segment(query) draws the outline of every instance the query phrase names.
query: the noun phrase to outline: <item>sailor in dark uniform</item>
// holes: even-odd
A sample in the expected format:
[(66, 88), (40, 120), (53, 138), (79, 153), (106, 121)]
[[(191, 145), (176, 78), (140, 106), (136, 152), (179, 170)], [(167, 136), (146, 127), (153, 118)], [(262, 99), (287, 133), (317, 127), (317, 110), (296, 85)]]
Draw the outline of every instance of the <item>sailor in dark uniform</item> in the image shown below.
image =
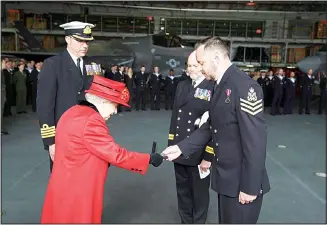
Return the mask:
[(116, 65), (112, 65), (110, 70), (106, 70), (104, 76), (105, 77), (109, 79), (112, 79), (113, 80), (115, 75), (117, 71), (117, 67)]
[(36, 60), (35, 67), (32, 71), (29, 77), (29, 80), (31, 84), (32, 88), (31, 95), (32, 93), (32, 108), (33, 112), (36, 112), (36, 108), (37, 92), (38, 79), (40, 71), (41, 71), (42, 65), (44, 63), (37, 61)]
[(162, 74), (159, 73), (159, 67), (155, 66), (154, 68), (154, 72), (149, 77), (149, 84), (152, 88), (151, 89), (151, 110), (160, 110), (160, 91), (161, 85), (163, 82)]
[(124, 82), (124, 71), (125, 67), (121, 65), (118, 67), (118, 71), (114, 74), (113, 79), (114, 81), (123, 82)]
[[(121, 66), (118, 66), (118, 71), (113, 75), (113, 79), (112, 80), (119, 82), (125, 83), (124, 82), (124, 77), (125, 79), (124, 75), (125, 77), (124, 71), (125, 67), (123, 65), (119, 65)], [(119, 105), (117, 107), (117, 111), (118, 113), (122, 112), (122, 110), (123, 106)]]
[(267, 92), (268, 78), (266, 76), (266, 72), (268, 71), (264, 70), (262, 70), (260, 71), (261, 75), (257, 80), (257, 81), (261, 87), (263, 91), (264, 97), (264, 102), (266, 106), (267, 104)]
[(5, 62), (5, 68), (3, 68), (2, 73), (3, 71), (3, 76), (5, 85), (6, 95), (6, 100), (4, 104), (3, 116), (5, 117), (13, 115), (11, 110), (14, 100), (14, 95), (15, 97), (13, 85), (14, 81), (14, 74), (13, 61), (11, 60), (9, 60)]
[[(202, 116), (209, 116), (208, 112), (210, 105), (210, 101), (212, 98), (212, 93), (214, 82), (206, 80), (201, 71), (201, 67), (196, 60), (195, 50), (189, 57), (188, 62), (188, 68), (191, 79), (187, 79), (179, 83), (176, 91), (176, 95), (172, 112), (168, 141), (168, 146), (174, 145), (185, 138), (188, 138), (193, 131), (201, 125)], [(174, 161), (174, 165), (179, 213), (181, 218), (181, 223), (186, 224), (203, 224), (206, 222), (209, 204), (209, 196), (210, 176), (201, 179), (198, 166), (200, 165), (200, 169), (207, 170), (211, 167), (211, 163), (214, 155), (210, 142), (206, 148), (202, 148), (188, 158), (181, 156)]]
[(327, 81), (327, 76), (325, 72), (321, 72), (320, 79), (319, 88), (320, 86), (320, 96), (319, 103), (318, 114), (322, 114), (324, 110), (327, 115), (326, 103), (326, 99)]
[(170, 109), (172, 110), (173, 108), (174, 100), (177, 86), (178, 80), (174, 75), (174, 70), (172, 69), (170, 69), (170, 73), (169, 76), (166, 77), (164, 82), (165, 86), (165, 108), (166, 110)]
[(307, 74), (304, 75), (300, 82), (300, 97), (299, 114), (302, 114), (303, 112), (303, 108), (305, 108), (305, 112), (306, 114), (310, 114), (310, 107), (312, 95), (312, 91), (314, 80), (314, 76), (311, 74), (313, 73), (312, 69), (309, 69)]
[(196, 130), (187, 138), (175, 145), (169, 147), (162, 152), (170, 161), (174, 160), (181, 155), (184, 157), (189, 157), (198, 151), (200, 146), (205, 147), (208, 142), (213, 140), (213, 145), (215, 156), (213, 161), (212, 178), (212, 186), (218, 194), (219, 214), (219, 223), (256, 223), (259, 217), (263, 199), (263, 195), (270, 190), (270, 186), (265, 165), (266, 157), (267, 129), (264, 117), (263, 102), (263, 94), (260, 85), (230, 62), (228, 48), (221, 39), (214, 37), (207, 40), (197, 50), (197, 60), (201, 65), (207, 79), (214, 79), (218, 87), (215, 88), (209, 113), (209, 118), (206, 123)]
[(268, 73), (267, 80), (267, 89), (266, 87), (267, 92), (266, 97), (267, 95), (265, 102), (265, 106), (270, 106), (272, 105), (273, 93), (273, 80), (274, 82), (273, 78), (274, 78), (273, 72), (271, 69)]
[(88, 75), (98, 74), (99, 70), (101, 71), (100, 65), (94, 63), (90, 63), (88, 58), (85, 56), (88, 50), (89, 42), (94, 40), (91, 29), (95, 26), (93, 24), (73, 21), (59, 26), (65, 29), (65, 38), (67, 45), (67, 49), (55, 56), (49, 58), (45, 60), (41, 71), (38, 76), (37, 97), (37, 113), (40, 125), (41, 135), (45, 148), (45, 149), (49, 151), (50, 165), (50, 171), (52, 171), (52, 167), (55, 151), (55, 145), (56, 125), (62, 114), (68, 109), (76, 104), (78, 99), (84, 88), (84, 83)]
[(296, 85), (297, 85), (295, 77), (295, 73), (292, 71), (289, 78), (286, 77), (285, 79), (284, 86), (285, 97), (283, 113), (284, 115), (293, 113), (293, 105), (296, 95)]
[(271, 115), (281, 115), (280, 110), (281, 102), (283, 97), (284, 85), (283, 69), (279, 69), (278, 72), (278, 74), (274, 76), (272, 83), (273, 93), (272, 105), (271, 110)]
[[(134, 76), (134, 81), (136, 88), (136, 111), (139, 111), (140, 107), (140, 102), (141, 104), (142, 110), (146, 110), (146, 102), (147, 86), (146, 82), (149, 74), (145, 73), (145, 67), (146, 66), (142, 65), (139, 72), (136, 72)], [(141, 102), (142, 100), (142, 104)]]

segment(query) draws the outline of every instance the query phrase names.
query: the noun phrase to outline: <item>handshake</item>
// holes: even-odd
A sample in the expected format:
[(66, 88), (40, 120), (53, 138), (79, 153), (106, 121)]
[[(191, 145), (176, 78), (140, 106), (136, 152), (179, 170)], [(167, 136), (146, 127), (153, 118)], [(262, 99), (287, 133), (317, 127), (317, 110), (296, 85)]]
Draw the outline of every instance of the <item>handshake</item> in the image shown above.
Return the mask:
[(165, 157), (160, 154), (156, 152), (156, 144), (158, 143), (154, 142), (153, 141), (152, 150), (152, 151), (150, 155), (150, 159), (149, 164), (151, 164), (155, 167), (156, 167), (160, 166), (163, 161), (166, 157)]
[(156, 167), (160, 166), (164, 159), (167, 160), (171, 161), (179, 157), (181, 153), (178, 147), (176, 146), (171, 146), (165, 149), (161, 154), (157, 153), (156, 152), (156, 142), (153, 142), (152, 151), (150, 155), (150, 159), (149, 164), (151, 164), (155, 167)]

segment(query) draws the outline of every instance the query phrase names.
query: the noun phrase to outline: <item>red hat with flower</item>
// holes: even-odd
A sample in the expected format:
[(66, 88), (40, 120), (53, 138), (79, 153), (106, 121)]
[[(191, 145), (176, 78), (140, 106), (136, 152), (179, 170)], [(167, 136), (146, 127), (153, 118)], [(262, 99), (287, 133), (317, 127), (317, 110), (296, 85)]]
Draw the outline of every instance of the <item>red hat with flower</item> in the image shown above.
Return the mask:
[(91, 81), (88, 88), (86, 88), (85, 92), (91, 94), (92, 94), (110, 101), (113, 102), (123, 105), (127, 107), (131, 107), (128, 103), (130, 98), (130, 96), (129, 92), (124, 83), (115, 81), (96, 75), (92, 76), (90, 76)]

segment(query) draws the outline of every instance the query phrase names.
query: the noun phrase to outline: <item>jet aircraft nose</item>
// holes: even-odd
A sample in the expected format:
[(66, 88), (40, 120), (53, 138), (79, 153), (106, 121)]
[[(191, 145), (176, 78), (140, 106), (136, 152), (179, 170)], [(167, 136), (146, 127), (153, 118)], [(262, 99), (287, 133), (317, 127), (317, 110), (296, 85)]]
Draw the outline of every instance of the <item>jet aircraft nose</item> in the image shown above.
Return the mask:
[(320, 57), (318, 56), (311, 56), (304, 58), (304, 59), (297, 63), (298, 68), (304, 73), (308, 73), (306, 72), (310, 69), (312, 69), (314, 73), (315, 72), (317, 71), (322, 63), (322, 61)]

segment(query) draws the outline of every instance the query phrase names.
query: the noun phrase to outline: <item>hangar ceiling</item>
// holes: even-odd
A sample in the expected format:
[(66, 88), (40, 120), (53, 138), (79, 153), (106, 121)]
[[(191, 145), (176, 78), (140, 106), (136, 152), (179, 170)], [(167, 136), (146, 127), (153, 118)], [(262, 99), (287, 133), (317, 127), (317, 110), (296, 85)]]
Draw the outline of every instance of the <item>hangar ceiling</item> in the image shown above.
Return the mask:
[[(268, 11), (282, 11), (305, 12), (325, 12), (327, 9), (325, 1), (261, 1), (141, 1), (123, 1), (119, 3), (127, 7), (130, 6), (137, 8), (140, 7), (162, 7), (174, 9), (211, 9), (234, 10), (239, 10)], [(117, 2), (109, 2), (95, 1), (92, 3), (105, 4), (120, 4)]]

